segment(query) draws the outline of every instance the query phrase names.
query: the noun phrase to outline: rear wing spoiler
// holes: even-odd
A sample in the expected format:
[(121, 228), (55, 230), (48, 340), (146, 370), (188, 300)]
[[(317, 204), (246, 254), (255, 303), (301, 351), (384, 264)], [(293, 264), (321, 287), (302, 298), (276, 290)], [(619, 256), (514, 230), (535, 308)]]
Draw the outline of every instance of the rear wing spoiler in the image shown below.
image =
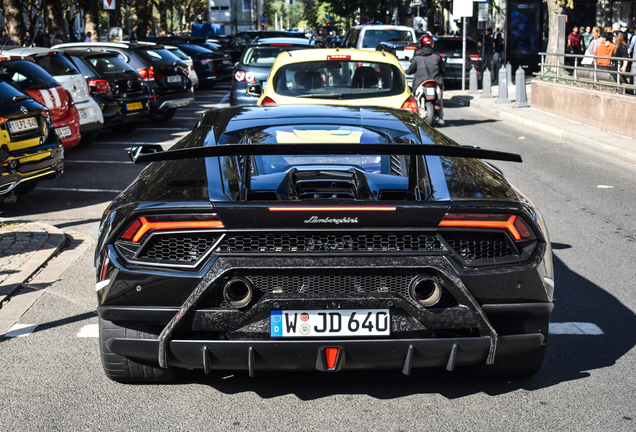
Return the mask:
[(130, 148), (129, 155), (132, 161), (137, 164), (160, 161), (212, 157), (235, 156), (270, 155), (380, 155), (414, 155), (471, 158), (515, 162), (522, 163), (522, 158), (518, 154), (489, 150), (472, 147), (403, 143), (345, 143), (287, 143), (283, 144), (219, 144), (211, 146), (162, 151), (161, 145), (147, 145)]

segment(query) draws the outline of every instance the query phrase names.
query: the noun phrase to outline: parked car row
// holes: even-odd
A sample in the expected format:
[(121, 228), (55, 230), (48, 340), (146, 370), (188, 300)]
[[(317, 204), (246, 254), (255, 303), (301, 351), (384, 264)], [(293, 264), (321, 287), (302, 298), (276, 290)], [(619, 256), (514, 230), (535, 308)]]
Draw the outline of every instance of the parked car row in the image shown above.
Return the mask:
[(0, 98), (3, 102), (0, 122), (0, 202), (13, 202), (20, 196), (32, 191), (40, 180), (56, 177), (63, 172), (64, 162), (63, 153), (78, 145), (86, 146), (94, 142), (100, 130), (105, 127), (118, 132), (127, 133), (135, 129), (140, 119), (145, 117), (157, 122), (166, 122), (174, 116), (178, 108), (194, 103), (194, 85), (204, 81), (231, 80), (233, 69), (229, 54), (215, 54), (211, 63), (206, 55), (210, 50), (193, 45), (165, 46), (148, 42), (133, 43), (71, 43), (57, 45), (51, 48), (14, 47), (0, 56)]

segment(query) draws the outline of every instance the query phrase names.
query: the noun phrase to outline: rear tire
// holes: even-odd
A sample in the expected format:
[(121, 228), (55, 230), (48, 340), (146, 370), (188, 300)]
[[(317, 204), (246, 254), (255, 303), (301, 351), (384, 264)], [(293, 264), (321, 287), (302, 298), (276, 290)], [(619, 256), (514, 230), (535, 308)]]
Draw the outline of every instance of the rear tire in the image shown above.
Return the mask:
[(78, 147), (87, 147), (93, 144), (96, 139), (98, 135), (97, 131), (92, 133), (89, 133), (84, 135), (83, 134)]
[(171, 108), (161, 112), (154, 112), (156, 113), (150, 112), (148, 115), (148, 117), (151, 121), (156, 122), (164, 122), (168, 121), (172, 119), (176, 113), (177, 109), (175, 108)]
[(432, 102), (427, 102), (425, 103), (426, 115), (425, 119), (426, 123), (430, 126), (434, 126), (434, 106)]
[(140, 360), (139, 361), (133, 360), (109, 351), (106, 345), (107, 340), (113, 338), (152, 339), (157, 339), (161, 329), (156, 327), (152, 327), (142, 324), (131, 324), (126, 327), (122, 327), (112, 322), (98, 318), (99, 322), (99, 344), (103, 368), (106, 375), (109, 379), (119, 382), (166, 382), (174, 379), (174, 368), (160, 368), (158, 363)]
[(137, 123), (135, 122), (129, 122), (131, 123), (126, 123), (111, 127), (112, 130), (117, 133), (130, 133), (134, 131), (137, 127)]
[(39, 180), (35, 179), (20, 183), (14, 190), (14, 192), (17, 197), (24, 196), (28, 194), (34, 190), (37, 185), (39, 181)]

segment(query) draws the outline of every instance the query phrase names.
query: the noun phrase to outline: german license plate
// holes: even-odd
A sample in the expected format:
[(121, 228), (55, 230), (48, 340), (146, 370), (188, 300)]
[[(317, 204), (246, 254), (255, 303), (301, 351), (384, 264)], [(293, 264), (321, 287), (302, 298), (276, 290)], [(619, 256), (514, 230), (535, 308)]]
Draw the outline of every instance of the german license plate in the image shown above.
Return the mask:
[(463, 59), (459, 58), (448, 58), (447, 63), (452, 64), (463, 64)]
[(136, 103), (131, 103), (127, 104), (127, 108), (129, 111), (141, 109), (143, 108), (143, 106), (141, 102), (134, 102)]
[(27, 118), (11, 121), (8, 123), (10, 132), (13, 133), (21, 132), (38, 128), (38, 124), (35, 117), (29, 117)]
[(390, 315), (388, 309), (365, 309), (347, 310), (339, 309), (337, 310), (273, 310), (270, 314), (270, 336), (275, 337), (316, 337), (369, 336), (385, 336), (390, 335)]
[(82, 109), (78, 110), (79, 115), (80, 119), (88, 119), (90, 116), (92, 110), (90, 109), (92, 108), (85, 108), (87, 109)]
[(174, 76), (167, 76), (167, 82), (170, 83), (180, 83), (181, 81), (181, 76), (177, 75), (172, 75)]
[(56, 128), (55, 130), (59, 138), (62, 139), (72, 136), (71, 129), (69, 126), (63, 126), (65, 127)]

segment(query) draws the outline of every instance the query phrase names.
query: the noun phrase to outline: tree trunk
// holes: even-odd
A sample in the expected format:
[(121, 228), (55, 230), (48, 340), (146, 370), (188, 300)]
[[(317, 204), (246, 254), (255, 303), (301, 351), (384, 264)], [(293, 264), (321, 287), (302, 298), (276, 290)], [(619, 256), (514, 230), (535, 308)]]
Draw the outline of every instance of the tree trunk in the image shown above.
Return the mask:
[(64, 14), (60, 0), (42, 0), (42, 7), (45, 12), (45, 19), (49, 24), (48, 31), (53, 39), (55, 35), (60, 35), (62, 40), (66, 43), (68, 40), (67, 35), (67, 31), (64, 18)]
[[(558, 15), (565, 14), (565, 5), (557, 2), (556, 0), (547, 0), (548, 16), (548, 28), (550, 29), (548, 37), (547, 53), (558, 53), (559, 38), (567, 37), (567, 35), (559, 35), (558, 30)], [(563, 65), (563, 58), (555, 56), (546, 56), (546, 63), (551, 64), (557, 64), (557, 59)], [(550, 70), (554, 70), (554, 68), (549, 68)]]
[(84, 11), (84, 17), (85, 33), (91, 32), (93, 41), (99, 41), (99, 14), (98, 3), (93, 0), (79, 0), (78, 4)]
[(14, 43), (17, 44), (23, 39), (26, 31), (26, 27), (22, 15), (22, 0), (2, 0), (3, 11), (6, 25), (7, 35), (10, 36)]
[(160, 30), (161, 36), (165, 36), (168, 34), (167, 15), (167, 10), (163, 4), (163, 2), (160, 2), (158, 10), (159, 10), (160, 22)]
[(148, 0), (137, 0), (135, 9), (136, 13), (136, 17), (135, 34), (138, 39), (145, 38), (148, 34), (150, 28), (152, 32), (152, 3)]

